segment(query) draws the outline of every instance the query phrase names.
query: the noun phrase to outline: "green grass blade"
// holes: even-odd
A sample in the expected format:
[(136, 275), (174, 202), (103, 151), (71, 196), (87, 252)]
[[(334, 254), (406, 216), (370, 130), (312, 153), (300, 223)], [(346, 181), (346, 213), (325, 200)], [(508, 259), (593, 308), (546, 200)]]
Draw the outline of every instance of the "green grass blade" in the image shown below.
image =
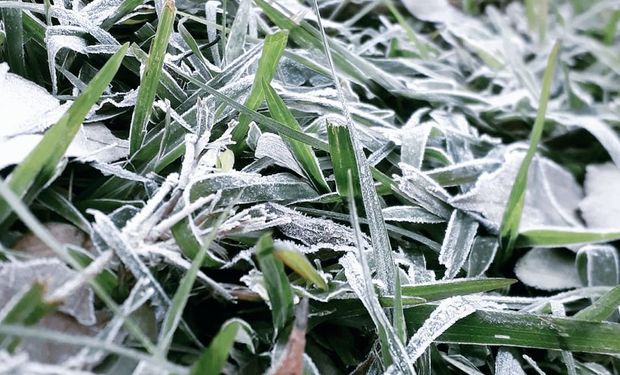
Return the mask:
[(620, 305), (620, 286), (616, 286), (603, 295), (590, 306), (576, 313), (573, 317), (576, 319), (595, 321), (602, 321), (606, 319), (616, 311)]
[(240, 329), (244, 329), (247, 324), (239, 319), (233, 319), (224, 323), (215, 337), (214, 337), (209, 345), (201, 355), (197, 362), (191, 367), (190, 375), (217, 375), (221, 374), (227, 359), (235, 342)]
[(573, 245), (598, 243), (614, 241), (620, 239), (620, 232), (612, 232), (589, 230), (557, 228), (545, 228), (541, 229), (530, 229), (520, 233), (515, 244), (516, 247), (559, 247)]
[(324, 290), (328, 290), (328, 286), (326, 282), (320, 274), (316, 270), (305, 256), (305, 255), (298, 251), (284, 248), (280, 246), (275, 248), (274, 254), (278, 259), (305, 279), (313, 283), (318, 287)]
[(138, 95), (131, 122), (130, 133), (130, 155), (135, 154), (141, 147), (145, 137), (148, 123), (152, 111), (157, 89), (160, 84), (160, 77), (162, 73), (164, 58), (168, 45), (174, 22), (176, 9), (173, 0), (166, 0), (163, 7), (156, 34), (150, 48), (148, 57), (141, 80)]
[[(190, 259), (194, 260), (201, 251), (202, 247), (200, 242), (189, 226), (189, 220), (185, 218), (171, 228), (171, 230), (175, 241), (185, 256)], [(208, 251), (204, 258), (203, 266), (208, 267), (217, 267), (221, 266), (225, 263), (214, 256)]]
[(539, 100), (539, 105), (537, 115), (531, 132), (529, 148), (525, 156), (519, 169), (514, 183), (504, 212), (500, 230), (500, 238), (503, 251), (500, 252), (498, 258), (500, 262), (510, 257), (513, 248), (517, 237), (522, 213), (525, 201), (525, 197), (529, 167), (533, 159), (539, 142), (542, 136), (545, 122), (545, 116), (550, 93), (553, 76), (560, 47), (559, 42), (556, 42), (549, 56), (547, 66), (544, 74), (541, 94)]
[(2, 18), (4, 25), (4, 30), (6, 35), (5, 44), (7, 61), (12, 72), (21, 76), (25, 77), (27, 72), (24, 53), (24, 30), (22, 20), (22, 9), (2, 9), (1, 12)]
[(274, 244), (270, 233), (267, 233), (260, 237), (256, 245), (256, 254), (261, 272), (262, 272), (270, 302), (274, 327), (276, 332), (275, 337), (281, 333), (294, 314), (293, 297), (293, 293), (282, 262), (274, 256)]
[(436, 281), (428, 284), (402, 285), (403, 296), (410, 296), (422, 298), (428, 301), (436, 301), (445, 298), (469, 294), (485, 292), (496, 289), (503, 288), (516, 282), (514, 279), (490, 278), (492, 279), (457, 279), (441, 281)]
[[(90, 109), (99, 99), (101, 95), (115, 75), (122, 61), (128, 47), (127, 43), (115, 53), (95, 76), (87, 87), (55, 125), (46, 132), (43, 138), (24, 160), (19, 164), (11, 174), (7, 183), (10, 189), (21, 198), (27, 194), (35, 196), (41, 188), (49, 182), (56, 172), (56, 168), (79, 129)], [(0, 199), (0, 223), (4, 222), (10, 214), (11, 210), (6, 200)]]
[[(263, 101), (264, 97), (262, 83), (263, 81), (268, 83), (272, 80), (281, 57), (287, 44), (288, 36), (288, 31), (278, 31), (276, 33), (266, 36), (261, 57), (260, 57), (251, 90), (249, 95), (245, 102), (245, 106), (251, 110), (256, 110)], [(232, 147), (233, 152), (237, 152), (245, 148), (245, 139), (252, 119), (247, 114), (243, 114), (239, 117), (239, 121), (233, 130), (231, 135), (232, 139), (235, 143)]]
[[(452, 343), (478, 345), (509, 346), (605, 354), (610, 353), (620, 353), (620, 324), (605, 322), (594, 322), (571, 318), (554, 317), (549, 315), (539, 315), (515, 312), (491, 311), (478, 311), (458, 321), (444, 332), (436, 341), (442, 343)], [(406, 310), (405, 314), (408, 324), (413, 327), (419, 327), (436, 307), (428, 305), (421, 305)]]
[(329, 153), (333, 168), (337, 191), (340, 196), (348, 196), (348, 176), (350, 172), (353, 180), (353, 196), (357, 199), (361, 199), (362, 195), (361, 191), (359, 173), (355, 161), (355, 152), (351, 140), (349, 130), (346, 126), (329, 122), (327, 125), (327, 133), (330, 152)]
[[(282, 135), (284, 141), (308, 178), (317, 191), (321, 193), (327, 193), (331, 191), (325, 180), (317, 159), (310, 146)], [(266, 98), (271, 116), (276, 120), (300, 132), (304, 132), (301, 127), (293, 115), (279, 96), (269, 84), (263, 81), (262, 90)]]

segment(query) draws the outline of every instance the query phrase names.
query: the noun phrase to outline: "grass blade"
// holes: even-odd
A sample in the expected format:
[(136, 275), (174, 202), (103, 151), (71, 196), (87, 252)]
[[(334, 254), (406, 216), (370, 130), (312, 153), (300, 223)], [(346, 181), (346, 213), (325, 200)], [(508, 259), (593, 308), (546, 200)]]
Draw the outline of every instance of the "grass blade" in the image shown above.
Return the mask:
[(550, 93), (553, 76), (560, 47), (559, 42), (556, 42), (549, 56), (547, 66), (545, 70), (537, 115), (531, 132), (529, 148), (523, 160), (518, 172), (505, 209), (500, 229), (500, 236), (502, 251), (498, 255), (497, 259), (501, 262), (509, 258), (518, 235), (519, 226), (525, 201), (525, 195), (527, 184), (528, 170), (535, 154), (539, 142), (542, 136), (545, 122), (545, 116)]
[(304, 255), (300, 252), (293, 250), (283, 248), (279, 246), (275, 249), (274, 254), (278, 259), (305, 279), (313, 283), (318, 287), (324, 290), (328, 290), (328, 285), (324, 279), (316, 270)]
[(346, 126), (330, 122), (327, 125), (327, 132), (329, 147), (329, 153), (332, 163), (335, 179), (337, 192), (341, 196), (347, 197), (349, 192), (348, 185), (348, 177), (350, 172), (353, 182), (353, 197), (356, 199), (361, 199), (362, 195), (361, 191), (359, 173), (355, 161), (355, 152), (352, 145), (349, 130)]
[(131, 122), (130, 131), (130, 155), (134, 155), (141, 147), (145, 137), (147, 129), (147, 125), (152, 111), (157, 89), (160, 83), (160, 77), (162, 73), (164, 58), (175, 19), (176, 8), (173, 0), (166, 0), (163, 7), (156, 34), (149, 51), (149, 55), (145, 65), (140, 84), (138, 95)]
[[(305, 174), (317, 191), (325, 194), (331, 191), (325, 180), (317, 159), (310, 146), (282, 135), (283, 139), (291, 151), (293, 155), (303, 170)], [(269, 84), (264, 81), (262, 83), (262, 90), (266, 98), (271, 116), (276, 120), (300, 132), (304, 132), (301, 127), (293, 115), (279, 96)]]
[[(620, 353), (620, 324), (605, 322), (593, 322), (576, 319), (514, 312), (492, 311), (477, 311), (455, 323), (438, 338), (436, 342), (481, 345), (504, 346), (511, 346), (592, 353)], [(405, 315), (409, 326), (418, 326), (422, 324), (434, 309), (434, 306), (422, 305), (405, 310)]]
[(216, 336), (214, 337), (209, 345), (201, 355), (197, 362), (191, 367), (190, 375), (217, 375), (221, 374), (227, 359), (236, 340), (240, 329), (250, 330), (249, 326), (244, 321), (237, 319), (231, 319), (223, 324)]
[(603, 321), (613, 314), (618, 308), (620, 305), (620, 286), (616, 286), (603, 295), (590, 306), (576, 313), (573, 317), (576, 319), (595, 321)]
[[(97, 101), (116, 73), (128, 48), (127, 43), (115, 53), (95, 76), (87, 87), (56, 124), (51, 127), (36, 147), (30, 153), (15, 169), (9, 177), (7, 183), (10, 189), (20, 197), (29, 196), (34, 197), (49, 181), (54, 175), (58, 164), (77, 133), (81, 125), (91, 108)], [(0, 223), (4, 222), (10, 214), (11, 210), (9, 205), (4, 199), (0, 199)]]
[(25, 78), (27, 72), (24, 53), (24, 30), (22, 20), (22, 9), (2, 9), (1, 12), (6, 38), (4, 43), (6, 46), (6, 58), (12, 72)]
[(406, 285), (402, 285), (402, 292), (403, 296), (413, 296), (422, 298), (428, 301), (435, 301), (449, 297), (484, 292), (505, 287), (517, 282), (513, 279), (493, 278), (487, 279), (456, 279), (439, 281), (426, 284)]
[(294, 314), (293, 299), (293, 293), (288, 279), (284, 270), (282, 262), (274, 256), (274, 247), (272, 238), (269, 232), (260, 237), (256, 245), (256, 256), (265, 281), (265, 285), (268, 294), (271, 307), (273, 322), (276, 333), (275, 337), (282, 332), (286, 325), (292, 318)]
[(614, 241), (620, 239), (620, 232), (588, 230), (564, 228), (542, 228), (540, 229), (529, 229), (519, 234), (515, 244), (516, 247), (560, 247), (573, 245), (598, 243)]
[[(270, 83), (274, 75), (280, 59), (286, 46), (288, 38), (288, 32), (284, 31), (279, 31), (270, 35), (265, 38), (262, 54), (259, 60), (257, 69), (250, 93), (245, 102), (245, 106), (251, 110), (256, 110), (264, 99), (262, 82)], [(235, 144), (231, 149), (236, 152), (245, 148), (245, 139), (252, 119), (246, 114), (241, 114), (239, 121), (233, 130), (231, 136)]]

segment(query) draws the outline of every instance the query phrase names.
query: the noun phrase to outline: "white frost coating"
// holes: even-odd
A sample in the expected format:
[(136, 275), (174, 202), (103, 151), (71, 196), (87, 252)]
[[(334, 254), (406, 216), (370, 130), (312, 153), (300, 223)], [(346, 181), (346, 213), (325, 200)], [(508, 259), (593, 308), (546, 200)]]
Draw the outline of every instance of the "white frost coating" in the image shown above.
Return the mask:
[(84, 32), (83, 28), (71, 26), (51, 26), (46, 29), (45, 43), (46, 43), (48, 59), (48, 66), (52, 84), (52, 91), (55, 95), (57, 92), (56, 60), (56, 56), (61, 49), (65, 48), (83, 54), (85, 51), (87, 45), (85, 39), (77, 35)]
[[(44, 282), (48, 290), (54, 292), (79, 274), (77, 272), (69, 268), (57, 258), (42, 258), (35, 260), (26, 262), (0, 263), (0, 280), (2, 280), (0, 287), (0, 306), (5, 307), (10, 299), (16, 294), (32, 284), (36, 281)], [(62, 304), (60, 305), (59, 310), (73, 317), (79, 322), (84, 325), (93, 325), (96, 321), (93, 304), (94, 298), (92, 290), (88, 286), (82, 285), (75, 288), (73, 293), (67, 296)]]
[[(521, 224), (522, 230), (544, 226), (573, 226), (579, 223), (576, 211), (583, 194), (581, 188), (577, 183), (572, 175), (550, 160), (537, 156), (532, 162), (529, 173)], [(500, 225), (509, 195), (518, 170), (525, 154), (522, 150), (508, 149), (505, 155), (505, 162), (500, 168), (491, 173), (485, 173), (480, 176), (473, 189), (466, 193), (453, 198), (450, 202), (453, 206), (464, 210), (473, 211), (481, 214), (491, 229), (498, 230)]]
[(455, 277), (465, 263), (470, 252), (479, 224), (471, 217), (459, 210), (454, 210), (450, 218), (444, 239), (441, 248), (439, 258), (439, 262), (446, 267), (446, 272), (443, 279), (451, 279)]
[(419, 170), (404, 163), (400, 163), (403, 175), (399, 180), (398, 188), (407, 196), (414, 200), (418, 204), (434, 215), (443, 218), (449, 218), (451, 213), (449, 208), (446, 202), (450, 199), (450, 195), (439, 185)]
[(243, 49), (245, 44), (250, 14), (250, 9), (251, 1), (249, 0), (241, 0), (234, 20), (230, 30), (228, 41), (225, 50), (225, 63), (229, 64), (243, 54)]
[[(205, 18), (208, 23), (206, 27), (207, 29), (207, 33), (208, 41), (212, 43), (215, 39), (217, 34), (217, 30), (213, 25), (217, 25), (217, 11), (220, 5), (220, 1), (216, 1), (210, 0), (205, 3)], [(221, 65), (221, 61), (219, 53), (219, 47), (217, 43), (210, 48), (213, 59), (215, 65), (219, 66)]]
[(477, 236), (475, 239), (471, 249), (467, 264), (467, 277), (477, 277), (484, 274), (490, 266), (497, 252), (499, 245), (498, 238)]
[(526, 374), (519, 363), (509, 351), (500, 348), (497, 355), (495, 365), (495, 375), (526, 375)]
[(406, 222), (419, 224), (420, 223), (438, 223), (445, 222), (445, 220), (430, 213), (427, 210), (420, 207), (412, 206), (391, 206), (383, 209), (383, 215), (385, 220), (387, 221)]
[(518, 279), (525, 284), (543, 290), (556, 290), (573, 288), (582, 286), (580, 279), (574, 264), (574, 254), (568, 250), (552, 248), (551, 249), (535, 248), (520, 258), (515, 267), (515, 273)]
[(438, 306), (431, 314), (408, 342), (407, 347), (407, 351), (410, 357), (413, 361), (417, 360), (432, 343), (437, 338), (444, 332), (459, 320), (475, 312), (478, 304), (459, 296), (443, 299)]
[[(577, 375), (577, 370), (576, 372), (574, 357), (570, 351), (562, 350), (561, 354), (566, 366), (569, 375)], [(566, 313), (565, 308), (563, 304), (557, 301), (550, 301), (549, 305), (550, 304), (552, 315), (561, 317), (565, 317)], [(562, 332), (559, 333), (562, 335)]]
[(345, 254), (339, 261), (343, 268), (348, 282), (351, 288), (362, 302), (372, 319), (376, 327), (384, 332), (389, 345), (389, 351), (394, 362), (388, 369), (386, 373), (403, 374), (415, 374), (412, 364), (416, 359), (409, 356), (406, 350), (394, 331), (377, 298), (372, 283), (372, 277), (367, 265), (362, 251), (359, 251), (361, 262), (351, 253)]
[(588, 286), (614, 286), (618, 284), (620, 280), (620, 261), (617, 250), (612, 245), (586, 245), (579, 249), (577, 258), (586, 256), (586, 279)]
[(261, 135), (256, 144), (255, 151), (256, 158), (267, 157), (275, 161), (276, 164), (282, 167), (290, 169), (301, 176), (305, 176), (297, 161), (289, 149), (280, 136), (272, 133), (265, 133)]
[[(8, 72), (9, 68), (8, 64), (0, 63), (0, 111), (3, 115), (2, 125), (0, 128), (0, 142), (4, 142), (5, 138), (15, 136), (24, 133), (43, 130), (54, 123), (64, 112), (66, 108), (59, 112), (60, 103), (42, 87), (17, 75)], [(49, 117), (53, 117), (52, 121), (44, 120)]]
[(546, 374), (538, 365), (532, 358), (525, 354), (521, 357), (540, 375), (546, 375)]
[(586, 170), (585, 186), (586, 196), (579, 204), (579, 208), (586, 223), (589, 228), (604, 229), (616, 229), (620, 227), (620, 197), (617, 195), (620, 190), (620, 170), (616, 165), (609, 163), (596, 165), (589, 165)]
[(150, 285), (155, 291), (153, 298), (156, 317), (161, 320), (170, 306), (171, 301), (161, 286), (152, 274), (148, 268), (129, 244), (123, 233), (121, 233), (107, 215), (95, 210), (88, 210), (94, 216), (95, 220), (93, 228), (116, 254), (122, 262), (137, 279), (144, 279), (149, 281)]

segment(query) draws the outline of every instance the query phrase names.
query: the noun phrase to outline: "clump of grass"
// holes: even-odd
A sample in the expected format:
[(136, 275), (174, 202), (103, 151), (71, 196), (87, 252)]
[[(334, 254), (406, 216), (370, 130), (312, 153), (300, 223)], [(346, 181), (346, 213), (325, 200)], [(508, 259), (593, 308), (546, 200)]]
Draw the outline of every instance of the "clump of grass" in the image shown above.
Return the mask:
[[(0, 129), (0, 280), (0, 357), (18, 373), (61, 373), (75, 371), (116, 374), (177, 374), (522, 373), (617, 373), (620, 344), (620, 263), (616, 246), (620, 231), (615, 186), (620, 186), (620, 138), (617, 133), (618, 7), (609, 1), (586, 7), (581, 1), (465, 2), (462, 8), (451, 2), (299, 1), (293, 9), (276, 2), (242, 0), (206, 3), (95, 0), (66, 7), (50, 3), (0, 1), (0, 94), (0, 108), (8, 125)], [(12, 96), (43, 98), (22, 106)], [(14, 285), (14, 272), (22, 272), (26, 285)], [(79, 291), (86, 296), (79, 304), (71, 303)]]

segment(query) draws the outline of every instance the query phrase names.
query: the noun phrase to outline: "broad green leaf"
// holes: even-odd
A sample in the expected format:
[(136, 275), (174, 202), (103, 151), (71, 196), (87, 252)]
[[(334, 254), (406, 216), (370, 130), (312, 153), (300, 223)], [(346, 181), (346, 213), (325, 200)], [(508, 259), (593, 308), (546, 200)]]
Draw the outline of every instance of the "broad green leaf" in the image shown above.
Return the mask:
[(149, 51), (149, 55), (144, 68), (144, 72), (141, 78), (138, 96), (132, 117), (130, 128), (130, 155), (134, 155), (140, 148), (144, 141), (157, 90), (160, 84), (160, 79), (162, 72), (164, 60), (175, 18), (176, 8), (173, 0), (165, 0), (159, 21), (156, 34)]
[[(605, 322), (594, 322), (571, 318), (554, 317), (549, 315), (540, 315), (516, 312), (492, 311), (478, 311), (460, 320), (448, 329), (436, 340), (440, 343), (451, 343), (477, 345), (510, 346), (604, 354), (611, 353), (620, 353), (620, 324)], [(434, 310), (434, 306), (422, 305), (405, 310), (405, 315), (409, 327), (419, 327)]]
[[(258, 65), (250, 93), (245, 102), (245, 106), (250, 110), (256, 110), (263, 101), (264, 97), (262, 83), (264, 81), (268, 83), (271, 82), (276, 70), (280, 59), (286, 46), (288, 38), (288, 31), (279, 31), (265, 37), (263, 49)], [(245, 148), (245, 140), (252, 118), (246, 114), (242, 114), (239, 118), (238, 123), (233, 130), (231, 137), (234, 142), (233, 151), (237, 152)]]
[(412, 296), (422, 298), (428, 301), (435, 301), (454, 296), (464, 295), (483, 292), (506, 287), (516, 282), (514, 279), (494, 278), (483, 278), (479, 279), (456, 279), (439, 281), (426, 284), (402, 285), (402, 295), (405, 297)]
[(497, 258), (501, 263), (510, 257), (513, 248), (517, 239), (521, 217), (525, 201), (525, 196), (527, 184), (528, 171), (543, 133), (546, 111), (548, 102), (557, 58), (560, 48), (559, 42), (556, 42), (549, 56), (543, 79), (542, 89), (539, 101), (538, 111), (536, 117), (531, 133), (529, 147), (520, 167), (513, 186), (504, 212), (500, 229), (500, 237), (502, 249)]
[[(87, 87), (55, 125), (50, 128), (39, 143), (23, 161), (14, 170), (9, 177), (7, 183), (10, 189), (20, 197), (28, 196), (33, 197), (43, 188), (55, 174), (57, 166), (78, 131), (90, 109), (98, 100), (116, 73), (128, 48), (127, 43), (115, 53), (95, 76)], [(12, 210), (5, 200), (0, 199), (0, 223), (5, 221)]]
[(292, 318), (294, 314), (293, 299), (293, 293), (282, 262), (275, 257), (273, 241), (270, 233), (267, 233), (260, 237), (256, 245), (256, 255), (264, 280), (269, 299), (276, 336), (282, 331)]
[(232, 350), (233, 345), (237, 340), (240, 330), (251, 330), (249, 326), (244, 321), (237, 319), (231, 319), (223, 324), (219, 331), (197, 361), (192, 367), (190, 371), (190, 375), (220, 375)]
[[(310, 146), (282, 135), (283, 139), (286, 143), (307, 177), (318, 191), (322, 193), (329, 193), (330, 189), (325, 180), (317, 159)], [(293, 115), (283, 101), (269, 84), (264, 81), (262, 83), (262, 90), (267, 102), (271, 116), (276, 120), (300, 132), (304, 132), (301, 127)]]
[(313, 283), (318, 287), (324, 290), (328, 290), (328, 286), (326, 282), (320, 274), (315, 269), (305, 256), (301, 252), (285, 248), (281, 246), (275, 248), (274, 254), (278, 259), (305, 279)]
[(616, 286), (596, 300), (592, 305), (576, 313), (573, 317), (576, 319), (580, 319), (594, 321), (603, 321), (617, 311), (620, 306), (620, 286)]

